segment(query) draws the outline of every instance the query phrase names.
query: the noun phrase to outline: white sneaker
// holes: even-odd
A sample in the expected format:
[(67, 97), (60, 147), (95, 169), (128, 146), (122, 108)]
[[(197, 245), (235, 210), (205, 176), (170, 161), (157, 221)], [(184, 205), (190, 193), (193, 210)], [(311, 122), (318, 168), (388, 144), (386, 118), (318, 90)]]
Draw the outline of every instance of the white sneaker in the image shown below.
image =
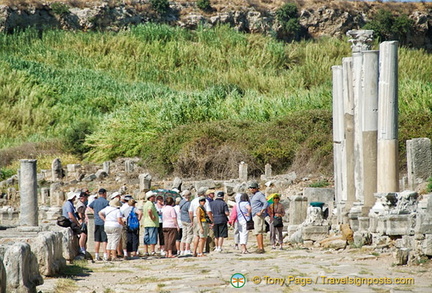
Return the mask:
[(219, 248), (217, 248), (213, 251), (217, 252), (221, 252), (221, 249)]
[(164, 251), (160, 251), (160, 255), (163, 256), (167, 255), (166, 254), (166, 252)]
[(190, 250), (186, 250), (184, 253), (184, 256), (188, 256), (192, 255), (192, 252)]

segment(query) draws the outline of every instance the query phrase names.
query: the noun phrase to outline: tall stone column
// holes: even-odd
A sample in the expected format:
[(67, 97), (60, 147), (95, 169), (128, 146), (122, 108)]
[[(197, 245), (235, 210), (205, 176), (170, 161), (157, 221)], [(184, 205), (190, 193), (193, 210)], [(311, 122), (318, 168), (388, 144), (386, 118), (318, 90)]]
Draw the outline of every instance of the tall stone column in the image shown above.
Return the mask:
[(379, 81), (379, 88), (378, 125), (377, 178), (377, 193), (395, 192), (399, 192), (399, 178), (398, 155), (398, 41), (388, 41), (380, 44), (379, 65), (379, 70), (380, 74)]
[(346, 195), (345, 212), (348, 212), (351, 208), (355, 199), (355, 175), (354, 142), (354, 105), (353, 88), (352, 84), (353, 80), (352, 75), (352, 57), (342, 58), (343, 74), (343, 90), (344, 112), (344, 126), (345, 148), (345, 154), (344, 162), (346, 173), (346, 179), (344, 183), (345, 185)]
[(333, 137), (334, 169), (335, 191), (335, 197), (336, 203), (339, 203), (346, 198), (343, 187), (344, 177), (345, 173), (343, 169), (344, 153), (344, 114), (343, 103), (344, 105), (343, 96), (343, 70), (342, 66), (332, 66), (333, 78), (333, 88), (332, 92), (333, 100)]
[(362, 121), (363, 165), (363, 183), (364, 203), (362, 211), (362, 216), (367, 216), (371, 207), (375, 204), (375, 199), (374, 194), (377, 190), (377, 140), (378, 118), (378, 81), (379, 71), (378, 65), (379, 51), (363, 51), (363, 82), (362, 113), (363, 116)]
[(19, 220), (20, 226), (38, 226), (38, 207), (37, 184), (37, 171), (36, 173), (37, 160), (20, 160), (20, 175), (19, 179), (20, 195), (20, 213)]
[(353, 54), (353, 87), (354, 109), (354, 156), (355, 164), (354, 168), (355, 186), (355, 193), (356, 201), (363, 202), (364, 198), (364, 194), (363, 163), (363, 137), (362, 132), (363, 108), (362, 110), (363, 102), (362, 103), (363, 95), (363, 85), (362, 81), (363, 73), (362, 67), (363, 61), (363, 53), (357, 52)]

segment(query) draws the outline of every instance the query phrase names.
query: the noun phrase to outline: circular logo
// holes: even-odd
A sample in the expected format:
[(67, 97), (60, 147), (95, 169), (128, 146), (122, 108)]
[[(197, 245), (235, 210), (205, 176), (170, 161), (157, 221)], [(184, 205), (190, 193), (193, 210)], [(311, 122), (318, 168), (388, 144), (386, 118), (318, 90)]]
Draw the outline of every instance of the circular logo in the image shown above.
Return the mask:
[(231, 285), (235, 288), (242, 288), (246, 283), (246, 278), (243, 274), (237, 273), (236, 273), (232, 275), (230, 281)]

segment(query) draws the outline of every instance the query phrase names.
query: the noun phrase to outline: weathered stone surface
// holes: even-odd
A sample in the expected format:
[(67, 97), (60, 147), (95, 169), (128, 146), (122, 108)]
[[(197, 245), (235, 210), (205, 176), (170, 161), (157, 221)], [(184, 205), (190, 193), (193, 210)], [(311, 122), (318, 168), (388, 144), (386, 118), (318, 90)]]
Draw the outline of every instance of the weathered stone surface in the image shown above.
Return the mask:
[(422, 249), (424, 254), (428, 256), (432, 256), (432, 234), (429, 234), (425, 236), (425, 240), (423, 242)]
[(432, 214), (421, 213), (417, 213), (416, 220), (415, 233), (426, 234), (432, 234)]
[(101, 169), (99, 170), (95, 173), (95, 175), (98, 180), (102, 180), (108, 177), (108, 173)]
[(303, 223), (307, 216), (308, 200), (306, 197), (302, 196), (290, 196), (288, 198), (290, 202), (289, 207), (290, 205), (289, 212), (289, 223), (292, 225), (297, 225)]
[(152, 177), (149, 173), (144, 173), (146, 174), (140, 174), (139, 177), (139, 188), (141, 192), (147, 191), (151, 189), (151, 185)]
[(0, 258), (0, 293), (7, 293), (6, 288), (7, 281), (6, 274), (5, 266), (4, 266), (2, 258)]
[(407, 141), (407, 156), (408, 178), (408, 185), (411, 190), (416, 190), (417, 186), (422, 183), (427, 181), (432, 175), (432, 157), (431, 142), (429, 138), (415, 138)]
[(341, 249), (345, 249), (347, 242), (348, 241), (344, 240), (342, 236), (336, 236), (328, 238), (322, 240), (319, 242), (320, 246), (324, 248)]
[(43, 279), (38, 270), (38, 265), (36, 257), (31, 250), (30, 245), (26, 243), (20, 242), (12, 243), (0, 246), (0, 253), (3, 257), (3, 263), (5, 267), (6, 275), (6, 292), (15, 293), (23, 293), (36, 292), (36, 286), (43, 284)]
[(42, 275), (47, 276), (53, 276), (57, 274), (66, 266), (66, 262), (63, 256), (63, 247), (62, 243), (63, 237), (62, 233), (56, 232), (43, 232), (39, 233), (37, 237), (29, 239), (28, 243), (30, 244), (32, 252), (35, 254), (39, 267), (39, 271)]
[(408, 263), (410, 252), (411, 250), (407, 248), (399, 248), (395, 253), (396, 264), (399, 265), (405, 265)]
[(414, 229), (413, 222), (412, 224), (413, 218), (409, 215), (390, 215), (386, 217), (386, 234), (391, 236), (402, 235), (414, 235), (414, 232), (413, 227)]
[(305, 240), (320, 241), (328, 237), (329, 227), (330, 226), (308, 226), (302, 228), (302, 239)]

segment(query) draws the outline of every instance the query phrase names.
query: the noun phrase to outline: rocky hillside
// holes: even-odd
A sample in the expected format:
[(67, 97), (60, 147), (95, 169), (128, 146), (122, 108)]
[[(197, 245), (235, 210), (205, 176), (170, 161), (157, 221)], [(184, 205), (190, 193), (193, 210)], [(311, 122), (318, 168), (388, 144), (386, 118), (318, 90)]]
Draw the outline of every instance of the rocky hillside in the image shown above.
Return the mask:
[[(65, 2), (51, 1), (38, 2), (33, 0), (15, 1), (5, 0), (0, 7), (0, 31), (8, 32), (29, 27), (42, 28), (57, 28), (69, 30), (109, 30), (118, 31), (130, 25), (149, 22), (167, 23), (174, 25), (193, 29), (200, 25), (213, 26), (220, 24), (227, 24), (240, 31), (254, 33), (277, 34), (283, 33), (275, 15), (276, 10), (283, 5), (283, 1), (254, 0), (225, 2), (220, 0), (214, 0), (210, 2), (210, 8), (205, 11), (198, 8), (197, 1), (181, 1), (169, 2), (167, 13), (160, 14), (154, 10), (149, 0), (141, 0), (117, 1), (113, 0), (99, 1), (82, 1), (78, 0)], [(415, 22), (415, 31), (406, 37), (408, 44), (413, 47), (432, 50), (432, 3), (391, 3), (342, 1), (297, 0), (295, 3), (298, 7), (302, 38), (315, 38), (325, 36), (343, 36), (348, 30), (361, 28), (371, 19), (378, 10), (383, 9), (390, 11), (395, 15), (406, 14)]]

